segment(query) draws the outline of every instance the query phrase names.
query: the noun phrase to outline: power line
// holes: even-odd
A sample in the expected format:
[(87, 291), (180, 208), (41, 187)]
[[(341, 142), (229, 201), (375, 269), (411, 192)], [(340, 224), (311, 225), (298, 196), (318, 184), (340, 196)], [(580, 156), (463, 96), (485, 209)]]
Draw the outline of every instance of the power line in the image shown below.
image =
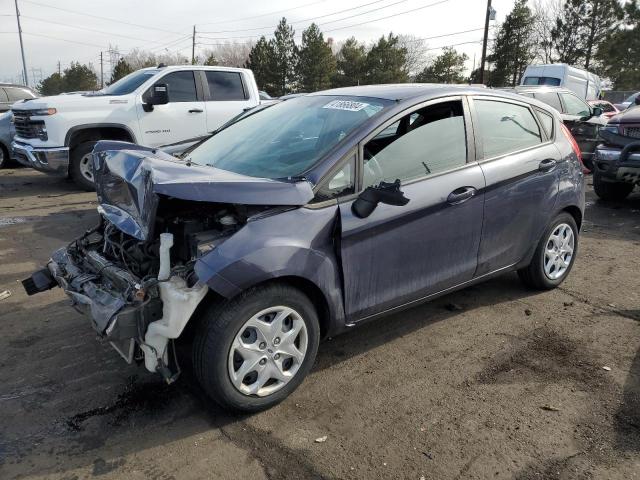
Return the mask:
[(450, 0), (442, 0), (420, 7), (405, 11), (383, 17), (373, 20), (363, 22), (346, 26), (338, 27), (324, 31), (329, 32), (340, 30), (347, 28), (351, 28), (362, 25), (370, 23), (374, 23), (383, 20), (414, 12), (420, 10), (446, 3)]
[(65, 42), (74, 43), (87, 46), (92, 46), (103, 49), (108, 49), (109, 47), (103, 45), (99, 45), (85, 42), (86, 41), (77, 41), (65, 39), (59, 37), (55, 37), (43, 34), (33, 33), (23, 31), (23, 34), (31, 36), (35, 36), (47, 38)]
[(482, 43), (482, 40), (474, 40), (476, 41), (472, 41), (462, 42), (454, 44), (435, 47), (424, 49), (427, 51), (438, 50), (462, 45), (473, 44), (477, 44)]
[(71, 28), (79, 29), (95, 33), (125, 38), (134, 40), (143, 41), (150, 43), (159, 43), (162, 41), (154, 41), (147, 39), (109, 32), (101, 30), (69, 24), (61, 22), (54, 21), (47, 19), (43, 19), (35, 17), (24, 15), (20, 15), (24, 18), (41, 22), (59, 25)]
[(203, 23), (199, 25), (209, 25), (214, 25), (226, 23), (235, 23), (241, 21), (250, 20), (254, 19), (286, 12), (322, 3), (327, 0), (322, 0), (290, 8), (277, 11), (273, 11), (268, 13), (261, 14), (254, 16), (235, 19), (219, 21), (215, 22), (207, 23)]
[[(292, 21), (291, 24), (293, 25), (328, 17), (349, 11), (355, 10), (367, 6), (383, 2), (389, 0), (375, 0), (375, 1), (360, 5), (354, 7), (323, 15), (309, 18), (302, 20)], [(200, 33), (212, 34), (223, 33), (235, 33), (245, 31), (252, 31), (270, 29), (276, 28), (277, 26), (270, 25), (272, 26), (257, 27), (253, 28), (219, 31), (204, 31)], [(392, 4), (355, 15), (354, 16), (362, 15), (374, 11), (381, 9), (388, 8), (399, 3), (403, 3), (408, 0), (400, 0)], [(333, 20), (337, 22), (341, 20)]]
[(166, 33), (180, 34), (181, 33), (151, 26), (132, 23), (117, 19), (110, 18), (78, 11), (41, 3), (30, 0), (22, 0), (23, 2), (44, 7), (58, 10), (79, 15), (81, 15), (99, 19), (106, 21), (117, 22), (115, 23), (128, 25), (146, 29), (160, 31)]

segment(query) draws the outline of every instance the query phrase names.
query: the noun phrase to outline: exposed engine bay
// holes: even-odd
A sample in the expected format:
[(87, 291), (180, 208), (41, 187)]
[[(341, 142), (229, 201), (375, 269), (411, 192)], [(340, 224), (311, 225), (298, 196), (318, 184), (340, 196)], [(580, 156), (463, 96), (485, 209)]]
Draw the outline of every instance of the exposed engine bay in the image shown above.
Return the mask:
[(194, 265), (198, 258), (209, 253), (246, 223), (248, 216), (263, 211), (269, 207), (254, 206), (250, 207), (226, 204), (187, 201), (160, 196), (150, 240), (143, 241), (129, 235), (101, 216), (101, 223), (53, 254), (47, 270), (39, 271), (26, 281), (25, 288), (29, 289), (29, 281), (34, 292), (43, 290), (44, 283), (48, 282), (47, 289), (59, 284), (72, 299), (73, 306), (91, 318), (94, 328), (129, 362), (142, 360), (149, 371), (161, 373), (169, 383), (176, 378), (180, 371), (172, 341), (181, 334), (186, 324), (207, 291), (206, 285), (199, 284), (194, 273)]

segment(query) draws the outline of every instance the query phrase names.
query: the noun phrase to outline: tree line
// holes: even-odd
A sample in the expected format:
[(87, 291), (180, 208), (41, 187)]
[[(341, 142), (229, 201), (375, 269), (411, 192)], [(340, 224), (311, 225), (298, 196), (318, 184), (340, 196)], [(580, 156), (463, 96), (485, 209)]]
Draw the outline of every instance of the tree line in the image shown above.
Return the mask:
[[(296, 31), (282, 17), (270, 40), (263, 36), (255, 43), (227, 43), (208, 50), (194, 63), (251, 68), (259, 87), (275, 97), (294, 92), (309, 92), (335, 87), (384, 83), (422, 82), (429, 83), (478, 83), (479, 68), (466, 75), (468, 56), (452, 47), (443, 47), (438, 55), (430, 55), (425, 40), (412, 36), (388, 33), (369, 45), (352, 37), (339, 44), (326, 37), (315, 23), (303, 30), (299, 44), (295, 40)], [(516, 0), (513, 9), (495, 29), (491, 39), (484, 80), (487, 85), (498, 87), (518, 85), (527, 65), (534, 63), (565, 63), (587, 69), (612, 80), (615, 89), (625, 90), (640, 88), (640, 69), (637, 59), (640, 55), (640, 6), (636, 0), (547, 0)], [(45, 79), (39, 87), (41, 94), (48, 95), (69, 91), (97, 89), (98, 80), (91, 65), (72, 63), (70, 67)], [(111, 83), (140, 68), (164, 64), (189, 64), (190, 60), (180, 54), (155, 54), (137, 49), (119, 58), (107, 83)]]

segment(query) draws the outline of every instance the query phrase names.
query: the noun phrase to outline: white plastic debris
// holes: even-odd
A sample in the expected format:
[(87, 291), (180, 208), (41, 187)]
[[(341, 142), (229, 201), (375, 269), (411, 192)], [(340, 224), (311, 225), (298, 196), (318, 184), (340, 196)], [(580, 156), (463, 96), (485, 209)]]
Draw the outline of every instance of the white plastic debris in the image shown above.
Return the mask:
[(9, 290), (5, 290), (1, 292), (0, 293), (0, 300), (3, 300), (11, 296), (11, 292)]
[(315, 442), (318, 443), (322, 443), (326, 442), (326, 441), (328, 437), (326, 435), (315, 439)]
[(603, 370), (607, 371), (611, 371), (611, 368), (607, 366), (603, 366), (603, 368), (602, 366)]

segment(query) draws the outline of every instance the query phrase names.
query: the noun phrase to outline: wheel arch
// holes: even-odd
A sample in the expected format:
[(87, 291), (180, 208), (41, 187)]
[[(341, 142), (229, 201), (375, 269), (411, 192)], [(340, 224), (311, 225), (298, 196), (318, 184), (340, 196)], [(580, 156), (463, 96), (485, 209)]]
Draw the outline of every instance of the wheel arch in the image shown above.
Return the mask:
[(565, 207), (558, 213), (565, 212), (566, 212), (570, 214), (574, 219), (576, 223), (579, 232), (581, 228), (583, 218), (583, 214), (580, 208), (574, 205), (570, 205)]
[(76, 126), (69, 129), (65, 137), (65, 146), (72, 148), (83, 142), (105, 139), (106, 140), (116, 140), (127, 141), (135, 143), (136, 139), (132, 130), (125, 125), (113, 123), (97, 123), (95, 124), (88, 124)]

